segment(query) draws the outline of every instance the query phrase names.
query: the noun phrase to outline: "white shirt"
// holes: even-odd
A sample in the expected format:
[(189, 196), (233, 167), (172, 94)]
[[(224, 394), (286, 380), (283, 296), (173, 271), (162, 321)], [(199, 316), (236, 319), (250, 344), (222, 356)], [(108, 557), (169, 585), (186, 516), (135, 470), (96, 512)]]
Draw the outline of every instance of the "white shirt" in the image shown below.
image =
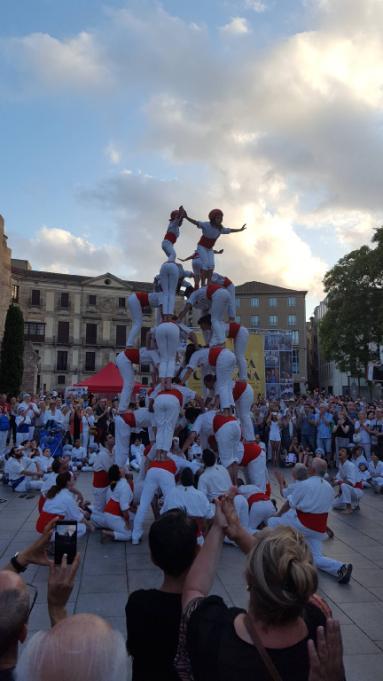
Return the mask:
[(292, 494), (288, 496), (288, 500), (290, 507), (308, 513), (319, 514), (324, 513), (328, 513), (332, 507), (334, 502), (334, 491), (330, 484), (325, 480), (318, 476), (312, 476), (306, 480), (300, 482), (299, 485), (295, 485)]
[(198, 489), (206, 495), (209, 501), (213, 501), (217, 497), (227, 492), (232, 485), (232, 481), (226, 468), (218, 463), (213, 466), (206, 468), (199, 478)]
[(82, 460), (86, 458), (86, 450), (84, 447), (80, 446), (81, 447), (73, 447), (71, 453), (71, 457), (74, 459), (78, 460)]
[(38, 455), (40, 456), (34, 457), (33, 461), (37, 462), (42, 472), (47, 473), (49, 468), (50, 469), (54, 460), (53, 456), (47, 457), (42, 455)]
[(49, 472), (51, 473), (47, 473), (44, 477), (43, 482), (41, 489), (41, 494), (45, 496), (51, 487), (55, 485), (57, 477), (57, 473), (53, 472)]
[(114, 464), (114, 453), (111, 454), (105, 447), (101, 446), (99, 452), (97, 452), (93, 468), (94, 471), (104, 471), (108, 472), (110, 467)]
[(64, 423), (64, 418), (62, 413), (60, 410), (56, 409), (54, 413), (50, 410), (46, 410), (44, 416), (44, 424), (46, 424), (49, 420), (53, 420), (60, 424)]
[(84, 519), (84, 515), (82, 511), (79, 507), (72, 492), (65, 488), (60, 491), (53, 499), (47, 499), (44, 503), (43, 510), (48, 513), (64, 516), (64, 520), (75, 520), (81, 523)]
[(139, 445), (132, 444), (130, 448), (130, 452), (132, 457), (136, 459), (139, 463), (140, 462), (144, 452), (145, 447), (142, 443)]
[(179, 485), (175, 487), (166, 495), (162, 509), (161, 514), (169, 510), (176, 508), (186, 509), (187, 515), (202, 518), (212, 518), (214, 515), (214, 508), (209, 502), (205, 494), (191, 486), (186, 487)]
[(188, 300), (188, 304), (196, 308), (206, 312), (210, 309), (211, 305), (211, 300), (207, 298), (206, 294), (207, 292), (207, 287), (203, 287), (194, 291), (190, 296)]
[(376, 465), (376, 467), (372, 460), (368, 466), (368, 471), (371, 477), (383, 477), (383, 461), (378, 461)]
[(216, 239), (222, 234), (229, 234), (231, 230), (228, 228), (222, 226), (219, 228), (211, 224), (210, 221), (206, 222), (198, 221), (196, 226), (202, 230), (203, 235), (210, 239)]
[(358, 480), (358, 472), (356, 467), (352, 461), (346, 459), (345, 463), (339, 465), (338, 472), (336, 478), (337, 480), (341, 480), (346, 481), (353, 486)]
[(194, 422), (191, 427), (191, 431), (196, 433), (200, 435), (200, 441), (202, 450), (208, 447), (208, 440), (209, 436), (213, 434), (213, 420), (216, 414), (216, 410), (210, 410), (199, 415)]
[(112, 499), (120, 504), (121, 511), (127, 511), (129, 508), (133, 500), (133, 493), (126, 479), (122, 477), (115, 486), (112, 491), (109, 486), (106, 497), (108, 502), (111, 498)]

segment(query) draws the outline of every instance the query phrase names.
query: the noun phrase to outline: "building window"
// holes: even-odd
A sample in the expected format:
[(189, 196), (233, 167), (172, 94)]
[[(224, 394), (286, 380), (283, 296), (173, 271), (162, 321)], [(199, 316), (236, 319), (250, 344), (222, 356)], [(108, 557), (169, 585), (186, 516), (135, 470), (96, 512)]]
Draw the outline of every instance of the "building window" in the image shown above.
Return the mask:
[(250, 327), (253, 328), (258, 327), (259, 325), (259, 315), (255, 315), (250, 317)]
[(277, 298), (273, 297), (270, 297), (268, 303), (270, 308), (271, 307), (277, 307)]
[(256, 298), (251, 298), (250, 305), (251, 303), (251, 307), (259, 307), (260, 302), (258, 297), (254, 297)]
[(235, 301), (236, 308), (240, 308), (240, 299), (238, 298), (236, 298)]
[(88, 295), (88, 305), (91, 306), (96, 306), (97, 300), (97, 299), (96, 295)]
[(86, 352), (85, 355), (85, 371), (95, 371), (95, 365), (96, 353), (91, 351), (92, 352)]
[(148, 364), (142, 364), (141, 367), (141, 374), (146, 374), (150, 373), (150, 365)]
[(11, 293), (11, 297), (12, 301), (16, 303), (19, 302), (19, 286), (15, 284), (12, 285)]
[(269, 318), (269, 325), (274, 327), (277, 326), (278, 322), (278, 317), (275, 315), (270, 315)]
[(148, 385), (148, 377), (144, 376), (142, 376), (141, 381), (142, 384), (144, 385)]
[(296, 315), (288, 315), (288, 325), (291, 326), (295, 326), (296, 324)]
[(292, 343), (294, 345), (299, 345), (299, 332), (298, 330), (294, 330), (289, 333), (291, 333)]
[(69, 293), (67, 292), (62, 292), (60, 296), (60, 306), (63, 308), (68, 308), (69, 306)]
[(45, 323), (25, 322), (24, 325), (24, 338), (31, 341), (36, 342), (44, 342), (45, 338)]
[(288, 307), (295, 307), (296, 305), (296, 298), (294, 297), (288, 297)]
[(60, 371), (66, 371), (68, 367), (68, 353), (69, 352), (61, 350), (57, 351), (57, 370)]
[(40, 306), (40, 290), (34, 289), (32, 289), (31, 294), (31, 305), (34, 306)]
[(124, 325), (116, 325), (116, 346), (119, 347), (125, 347), (126, 345), (126, 326)]
[(69, 342), (69, 322), (67, 321), (60, 321), (58, 322), (57, 333), (57, 342), (60, 344), (68, 344)]
[(87, 345), (91, 344), (93, 345), (97, 343), (97, 324), (91, 323), (87, 323), (86, 326), (86, 343)]
[(299, 350), (297, 349), (293, 349), (292, 354), (292, 370), (293, 374), (299, 374), (300, 372), (299, 354)]
[(124, 297), (119, 297), (118, 300), (118, 307), (124, 309), (126, 308), (126, 298)]
[(57, 384), (60, 385), (65, 385), (65, 375), (58, 375), (57, 380)]

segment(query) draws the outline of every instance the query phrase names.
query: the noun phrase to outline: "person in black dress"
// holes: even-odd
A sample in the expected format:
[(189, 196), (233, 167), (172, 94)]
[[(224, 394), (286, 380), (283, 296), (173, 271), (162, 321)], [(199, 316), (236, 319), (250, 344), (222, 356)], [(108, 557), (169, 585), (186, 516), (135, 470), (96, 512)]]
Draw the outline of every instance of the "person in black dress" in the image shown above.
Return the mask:
[(197, 524), (186, 516), (185, 512), (178, 508), (167, 512), (151, 525), (149, 536), (149, 546), (153, 563), (161, 569), (164, 574), (162, 586), (158, 589), (139, 589), (130, 595), (126, 606), (127, 648), (133, 659), (132, 681), (178, 681), (179, 678), (174, 668), (174, 660), (177, 648), (179, 629), (182, 612), (182, 590), (187, 573), (197, 553)]
[[(315, 594), (318, 582), (317, 573), (310, 551), (303, 538), (296, 530), (284, 526), (259, 532), (253, 537), (241, 528), (231, 500), (225, 499), (217, 503), (217, 511), (213, 525), (185, 580), (183, 595), (183, 617), (181, 623), (179, 645), (175, 664), (182, 681), (268, 681), (272, 679), (284, 681), (344, 681), (344, 674), (339, 624), (328, 618), (331, 613), (327, 605)], [(219, 560), (225, 528), (227, 536), (234, 540), (248, 556), (246, 574), (249, 602), (248, 610), (230, 607), (218, 596), (208, 596)], [(317, 655), (314, 648), (318, 637), (321, 643), (327, 638), (327, 653), (323, 655), (323, 647), (319, 646)]]

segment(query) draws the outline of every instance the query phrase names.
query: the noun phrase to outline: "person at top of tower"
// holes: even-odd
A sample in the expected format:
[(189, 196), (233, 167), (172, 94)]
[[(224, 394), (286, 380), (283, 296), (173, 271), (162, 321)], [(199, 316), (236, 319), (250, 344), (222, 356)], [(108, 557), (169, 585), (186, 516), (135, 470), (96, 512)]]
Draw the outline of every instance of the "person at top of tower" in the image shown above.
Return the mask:
[(174, 245), (178, 238), (180, 233), (180, 227), (182, 223), (183, 219), (185, 215), (181, 206), (179, 210), (173, 210), (170, 214), (169, 222), (166, 233), (163, 239), (162, 244), (162, 248), (165, 253), (168, 257), (168, 262), (174, 262), (176, 258), (176, 253), (174, 247)]
[[(198, 289), (200, 285), (202, 265), (201, 257), (197, 249), (193, 254), (184, 259), (178, 258), (179, 262), (186, 262), (190, 260), (192, 261), (192, 269), (194, 274), (195, 288)], [(213, 254), (217, 254), (220, 255), (224, 253), (224, 249), (217, 250), (213, 249)]]
[(221, 234), (227, 234), (244, 231), (246, 224), (238, 229), (227, 228), (223, 226), (223, 211), (220, 209), (214, 209), (209, 212), (209, 222), (203, 222), (190, 218), (182, 207), (185, 219), (192, 223), (198, 228), (202, 230), (202, 236), (198, 242), (197, 251), (200, 256), (202, 265), (201, 272), (201, 285), (205, 285), (205, 282), (209, 283), (214, 270), (214, 255), (213, 248), (217, 240)]

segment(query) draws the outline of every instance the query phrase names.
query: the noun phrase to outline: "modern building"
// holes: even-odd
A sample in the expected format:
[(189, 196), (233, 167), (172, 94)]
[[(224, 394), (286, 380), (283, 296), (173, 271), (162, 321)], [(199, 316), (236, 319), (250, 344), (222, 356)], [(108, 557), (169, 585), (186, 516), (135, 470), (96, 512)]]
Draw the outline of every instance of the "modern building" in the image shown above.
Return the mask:
[(305, 298), (307, 292), (290, 289), (255, 281), (242, 284), (236, 287), (237, 307), (237, 321), (248, 328), (252, 332), (262, 333), (268, 330), (278, 330), (289, 331), (291, 335), (293, 348), (293, 377), (295, 393), (304, 393), (307, 385), (307, 349), (306, 326), (306, 313)]

